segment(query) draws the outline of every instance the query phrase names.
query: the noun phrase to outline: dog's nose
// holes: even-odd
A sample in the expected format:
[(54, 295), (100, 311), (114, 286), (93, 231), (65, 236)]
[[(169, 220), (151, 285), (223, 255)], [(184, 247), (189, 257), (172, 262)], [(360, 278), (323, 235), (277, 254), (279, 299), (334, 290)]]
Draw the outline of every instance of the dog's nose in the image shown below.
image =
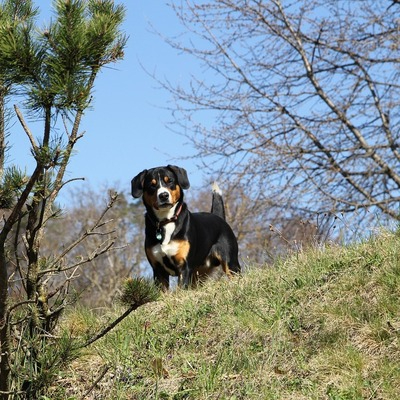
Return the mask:
[(160, 201), (167, 201), (169, 198), (169, 193), (167, 192), (163, 192), (158, 195), (160, 196), (158, 196)]

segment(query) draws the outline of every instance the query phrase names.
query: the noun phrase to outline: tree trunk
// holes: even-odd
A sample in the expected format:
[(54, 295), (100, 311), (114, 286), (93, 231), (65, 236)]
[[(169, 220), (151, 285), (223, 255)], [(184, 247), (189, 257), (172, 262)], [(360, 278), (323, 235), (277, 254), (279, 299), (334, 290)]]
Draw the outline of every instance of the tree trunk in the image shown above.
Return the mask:
[(4, 87), (0, 85), (0, 183), (3, 176), (4, 171), (5, 155), (5, 113), (4, 96), (6, 91)]
[(9, 391), (9, 375), (10, 371), (9, 362), (9, 328), (7, 312), (8, 312), (8, 281), (7, 268), (5, 254), (4, 243), (0, 243), (0, 254), (0, 399), (5, 400), (8, 398), (8, 394), (4, 394)]
[[(8, 395), (4, 393), (9, 391), (9, 375), (10, 371), (9, 364), (9, 328), (7, 319), (8, 305), (8, 277), (5, 253), (5, 243), (1, 240), (0, 247), (0, 399), (7, 399)], [(6, 88), (2, 84), (0, 87), (0, 183), (2, 182), (5, 160), (5, 108), (4, 97), (6, 93)]]

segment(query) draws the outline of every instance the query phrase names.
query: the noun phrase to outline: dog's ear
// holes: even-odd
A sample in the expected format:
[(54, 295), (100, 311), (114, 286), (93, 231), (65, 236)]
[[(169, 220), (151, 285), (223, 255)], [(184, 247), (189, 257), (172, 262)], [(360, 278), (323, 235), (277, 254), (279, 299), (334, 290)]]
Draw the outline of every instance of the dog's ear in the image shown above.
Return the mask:
[(147, 168), (140, 173), (132, 179), (131, 184), (131, 193), (134, 198), (138, 198), (142, 196), (143, 192), (143, 188), (144, 180), (147, 172)]
[(178, 180), (178, 182), (182, 189), (187, 189), (191, 186), (190, 185), (186, 170), (183, 168), (172, 165), (168, 165), (167, 168), (174, 172)]

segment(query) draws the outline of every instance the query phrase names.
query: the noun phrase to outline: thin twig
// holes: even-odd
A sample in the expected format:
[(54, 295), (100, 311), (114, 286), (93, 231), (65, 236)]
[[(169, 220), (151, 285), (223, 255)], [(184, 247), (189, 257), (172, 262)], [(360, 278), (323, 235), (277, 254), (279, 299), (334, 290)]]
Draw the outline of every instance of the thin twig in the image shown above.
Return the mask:
[[(114, 250), (113, 246), (115, 242), (113, 239), (112, 241), (103, 248), (98, 247), (98, 248), (85, 258), (82, 257), (79, 261), (73, 264), (63, 268), (64, 267), (58, 267), (54, 266), (55, 264), (54, 262), (51, 267), (40, 272), (39, 276), (43, 276), (47, 274), (59, 272), (63, 272), (68, 271), (82, 265), (92, 261), (101, 255), (111, 250)], [(105, 245), (106, 241), (101, 245)]]
[(25, 121), (23, 116), (17, 105), (14, 105), (14, 108), (18, 118), (23, 128), (29, 139), (34, 150), (34, 154), (38, 154), (38, 150), (39, 150), (35, 140), (28, 126)]
[(91, 386), (84, 394), (81, 399), (83, 400), (93, 391), (96, 386), (104, 377), (108, 371), (109, 371), (110, 367), (106, 365)]
[[(88, 237), (94, 233), (95, 229), (108, 223), (113, 220), (109, 220), (103, 223), (102, 221), (107, 212), (111, 209), (118, 197), (117, 193), (113, 194), (110, 199), (110, 200), (106, 207), (95, 222), (90, 229), (86, 230), (82, 235), (73, 242), (53, 261), (49, 269), (50, 270), (57, 269), (56, 265), (60, 263), (63, 257), (67, 254), (74, 248)], [(112, 233), (112, 231), (109, 232)]]
[(8, 323), (11, 312), (17, 308), (24, 305), (29, 304), (33, 304), (36, 302), (33, 300), (26, 300), (17, 303), (13, 305), (7, 310), (6, 315), (3, 321), (5, 322), (0, 325), (0, 329), (3, 329), (4, 325)]

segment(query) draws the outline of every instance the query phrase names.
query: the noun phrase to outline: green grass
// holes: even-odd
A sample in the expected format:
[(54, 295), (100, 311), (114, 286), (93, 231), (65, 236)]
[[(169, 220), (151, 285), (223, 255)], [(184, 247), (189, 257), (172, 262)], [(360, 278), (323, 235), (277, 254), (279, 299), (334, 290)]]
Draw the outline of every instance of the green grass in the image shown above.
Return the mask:
[[(89, 348), (87, 354), (73, 363), (70, 369), (61, 374), (58, 384), (48, 396), (54, 399), (81, 399), (83, 394), (89, 392), (87, 399), (275, 399), (325, 399), (329, 400), (382, 399), (394, 400), (400, 397), (400, 236), (386, 232), (364, 243), (345, 247), (335, 246), (299, 253), (270, 267), (252, 268), (241, 277), (230, 280), (209, 281), (200, 289), (163, 294), (160, 300), (141, 307), (104, 338)], [(116, 309), (101, 317), (88, 316), (86, 311), (78, 311), (68, 316), (66, 327), (75, 325), (70, 321), (78, 321), (80, 331), (85, 332), (84, 322), (99, 325), (113, 319), (121, 310)], [(101, 376), (98, 385), (92, 384)]]

